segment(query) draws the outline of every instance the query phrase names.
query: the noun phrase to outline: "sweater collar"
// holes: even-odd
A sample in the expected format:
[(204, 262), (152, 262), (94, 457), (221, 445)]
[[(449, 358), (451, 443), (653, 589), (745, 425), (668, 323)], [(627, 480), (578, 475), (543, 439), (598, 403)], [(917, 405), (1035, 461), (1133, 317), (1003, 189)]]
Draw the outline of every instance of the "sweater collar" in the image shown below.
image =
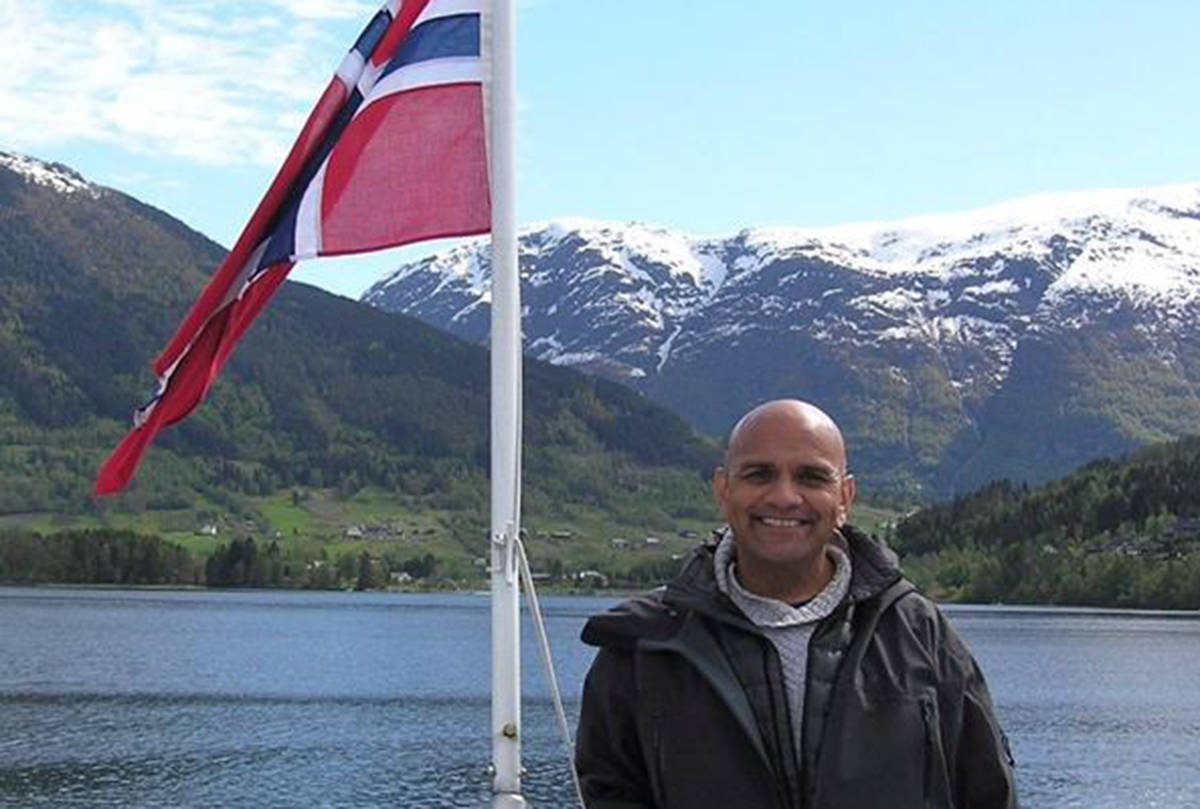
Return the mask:
[(714, 575), (719, 589), (732, 600), (753, 623), (760, 627), (779, 628), (811, 623), (825, 617), (833, 612), (848, 592), (852, 566), (848, 556), (839, 543), (830, 544), (828, 552), (834, 564), (834, 573), (831, 579), (812, 599), (801, 605), (795, 606), (780, 600), (759, 595), (745, 589), (738, 579), (733, 535), (727, 532), (719, 542), (714, 555)]
[[(714, 559), (719, 542), (730, 532), (727, 526), (715, 532), (713, 539), (696, 549), (678, 576), (668, 584), (664, 596), (665, 603), (696, 609), (728, 620), (732, 616), (736, 622), (743, 623), (740, 613), (718, 585), (714, 571)], [(845, 524), (840, 530), (850, 562), (851, 574), (845, 602), (863, 601), (881, 592), (901, 577), (896, 555), (889, 549), (882, 546), (851, 525)]]

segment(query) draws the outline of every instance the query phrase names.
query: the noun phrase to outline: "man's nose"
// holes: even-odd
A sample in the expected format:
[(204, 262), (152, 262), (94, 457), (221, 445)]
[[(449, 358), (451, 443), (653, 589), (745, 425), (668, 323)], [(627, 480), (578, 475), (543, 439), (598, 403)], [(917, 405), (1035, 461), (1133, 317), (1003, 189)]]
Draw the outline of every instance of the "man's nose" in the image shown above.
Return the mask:
[(771, 506), (781, 508), (793, 508), (801, 506), (806, 502), (805, 492), (801, 486), (794, 480), (786, 476), (778, 476), (767, 491), (767, 501)]

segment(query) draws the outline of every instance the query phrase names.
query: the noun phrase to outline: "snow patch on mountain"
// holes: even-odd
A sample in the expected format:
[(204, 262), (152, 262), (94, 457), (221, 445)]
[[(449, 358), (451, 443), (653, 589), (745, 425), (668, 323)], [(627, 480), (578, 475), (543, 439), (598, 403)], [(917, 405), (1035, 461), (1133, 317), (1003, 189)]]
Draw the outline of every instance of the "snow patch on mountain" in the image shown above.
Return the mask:
[[(1200, 307), (1200, 185), (1182, 185), (1146, 190), (1114, 190), (1042, 195), (973, 211), (816, 228), (748, 228), (726, 238), (698, 238), (645, 224), (566, 219), (528, 226), (519, 233), (520, 260), (529, 313), (523, 324), (531, 354), (558, 364), (576, 364), (627, 378), (671, 375), (673, 367), (765, 335), (800, 335), (825, 345), (884, 351), (931, 350), (956, 389), (995, 389), (1007, 375), (1019, 342), (1027, 336), (1082, 327), (1127, 306), (1153, 312), (1160, 331), (1193, 319)], [(363, 300), (390, 309), (409, 313), (474, 339), (482, 339), (490, 260), (486, 240), (475, 239), (399, 270), (370, 289)], [(1162, 357), (1170, 352), (1170, 339), (1155, 337)]]
[(26, 156), (8, 152), (0, 151), (0, 165), (24, 177), (26, 181), (49, 188), (63, 194), (84, 193), (93, 198), (100, 198), (102, 189), (88, 182), (77, 172), (59, 163), (50, 163)]
[(918, 273), (944, 277), (971, 260), (1003, 253), (1009, 257), (1044, 255), (1056, 234), (1082, 246), (1100, 241), (1085, 257), (1095, 264), (1108, 263), (1106, 273), (1069, 274), (1063, 281), (1068, 286), (1110, 285), (1137, 286), (1150, 290), (1176, 289), (1182, 280), (1174, 260), (1183, 254), (1193, 261), (1184, 276), (1196, 273), (1194, 260), (1200, 253), (1200, 186), (1187, 184), (1143, 190), (1109, 190), (1040, 195), (967, 212), (915, 217), (895, 222), (864, 222), (817, 228), (759, 228), (743, 232), (742, 236), (759, 263), (801, 254), (864, 271), (892, 274)]

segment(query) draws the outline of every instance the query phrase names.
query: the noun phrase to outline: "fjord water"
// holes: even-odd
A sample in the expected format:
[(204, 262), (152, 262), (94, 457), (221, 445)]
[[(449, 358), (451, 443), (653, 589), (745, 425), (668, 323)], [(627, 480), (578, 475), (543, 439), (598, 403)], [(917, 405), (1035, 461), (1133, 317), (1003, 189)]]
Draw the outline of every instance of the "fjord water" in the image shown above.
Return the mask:
[[(158, 591), (0, 588), (0, 807), (449, 807), (489, 806), (489, 606), (485, 596), (348, 593)], [(1074, 610), (952, 607), (947, 611), (982, 663), (1016, 755), (1023, 805), (1029, 809), (1192, 809), (1200, 804), (1200, 615)], [(533, 807), (572, 807), (572, 792), (538, 658), (525, 626), (525, 789)], [(612, 604), (615, 598), (551, 597), (543, 599), (557, 667), (573, 721), (591, 651), (577, 641), (586, 616)]]

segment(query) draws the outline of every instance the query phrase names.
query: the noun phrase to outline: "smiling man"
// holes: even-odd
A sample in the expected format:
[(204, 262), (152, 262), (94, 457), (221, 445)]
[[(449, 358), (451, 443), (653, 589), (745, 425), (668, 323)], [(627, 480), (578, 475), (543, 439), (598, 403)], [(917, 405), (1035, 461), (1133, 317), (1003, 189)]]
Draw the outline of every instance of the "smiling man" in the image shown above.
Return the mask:
[(809, 600), (830, 582), (835, 572), (835, 562), (844, 557), (834, 540), (845, 521), (857, 487), (846, 469), (846, 454), (840, 430), (824, 412), (802, 401), (777, 401), (762, 406), (748, 413), (731, 431), (724, 465), (713, 472), (713, 492), (731, 532), (736, 550), (738, 581), (754, 594), (793, 604)]
[(601, 648), (586, 679), (578, 733), (577, 764), (589, 809), (701, 809), (705, 807), (891, 809), (1008, 809), (1017, 806), (1010, 757), (979, 667), (939, 611), (902, 576), (891, 554), (847, 523), (856, 490), (840, 429), (825, 412), (800, 400), (778, 400), (756, 407), (732, 428), (723, 465), (713, 472), (713, 492), (727, 525), (712, 542), (698, 548), (671, 584), (588, 621), (583, 640)]

